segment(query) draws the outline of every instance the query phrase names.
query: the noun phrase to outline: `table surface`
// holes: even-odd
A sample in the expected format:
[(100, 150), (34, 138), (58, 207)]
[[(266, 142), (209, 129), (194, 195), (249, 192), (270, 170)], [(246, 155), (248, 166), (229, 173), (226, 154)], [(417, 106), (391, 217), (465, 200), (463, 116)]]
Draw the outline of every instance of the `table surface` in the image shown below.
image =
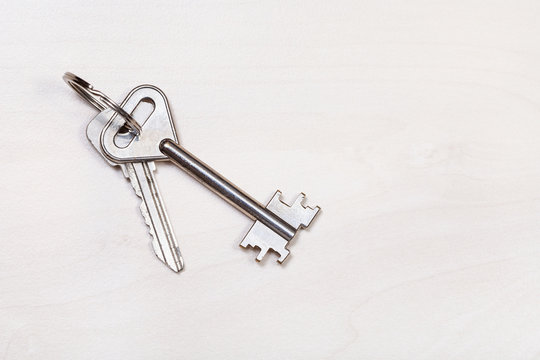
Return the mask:
[[(9, 1), (2, 6), (0, 73), (3, 168), (0, 237), (0, 359), (540, 359), (540, 25), (539, 1), (238, 1)], [(300, 192), (307, 193), (308, 204), (322, 206), (321, 215), (290, 244), (291, 256), (281, 267), (272, 253), (261, 264), (254, 261), (256, 252), (237, 246), (252, 222), (170, 163), (158, 163), (156, 176), (187, 265), (181, 274), (172, 273), (155, 258), (135, 194), (119, 169), (108, 166), (85, 138), (85, 126), (96, 113), (61, 81), (64, 71), (74, 71), (119, 102), (139, 83), (158, 85), (168, 96), (181, 144), (263, 203), (279, 188), (289, 202)]]

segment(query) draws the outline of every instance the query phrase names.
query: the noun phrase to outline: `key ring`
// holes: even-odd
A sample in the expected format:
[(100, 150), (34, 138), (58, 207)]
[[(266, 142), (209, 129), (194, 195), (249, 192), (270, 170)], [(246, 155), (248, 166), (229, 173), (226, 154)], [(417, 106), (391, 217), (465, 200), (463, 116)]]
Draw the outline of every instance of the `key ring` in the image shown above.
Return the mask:
[(129, 114), (124, 110), (114, 101), (100, 91), (94, 89), (92, 85), (81, 78), (67, 71), (63, 76), (63, 80), (76, 92), (84, 99), (100, 111), (110, 108), (126, 120), (126, 126), (130, 132), (137, 136), (139, 136), (142, 130), (141, 125)]

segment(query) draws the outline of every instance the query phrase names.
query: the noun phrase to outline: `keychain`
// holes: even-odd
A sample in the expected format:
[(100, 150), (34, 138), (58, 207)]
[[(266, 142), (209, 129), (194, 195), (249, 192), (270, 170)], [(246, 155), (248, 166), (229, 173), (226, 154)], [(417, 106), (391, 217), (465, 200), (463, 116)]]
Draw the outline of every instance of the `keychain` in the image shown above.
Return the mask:
[[(171, 270), (178, 272), (184, 268), (183, 259), (154, 176), (155, 161), (171, 160), (176, 165), (243, 213), (255, 222), (239, 245), (245, 248), (249, 246), (260, 250), (255, 260), (261, 261), (268, 251), (272, 250), (279, 255), (278, 262), (282, 264), (289, 254), (288, 243), (295, 237), (299, 230), (308, 227), (321, 209), (317, 206), (313, 208), (303, 205), (305, 196), (302, 192), (290, 206), (281, 200), (281, 193), (278, 189), (265, 207), (179, 145), (174, 124), (165, 94), (155, 86), (141, 85), (132, 90), (120, 106), (87, 82), (71, 73), (66, 73), (63, 78), (79, 95), (101, 112), (87, 126), (87, 136), (92, 144), (111, 166), (120, 166), (124, 174), (130, 181), (137, 195), (142, 199), (141, 212), (150, 230), (154, 252)], [(132, 116), (133, 110), (143, 101), (153, 104), (154, 110), (143, 124), (139, 124)]]

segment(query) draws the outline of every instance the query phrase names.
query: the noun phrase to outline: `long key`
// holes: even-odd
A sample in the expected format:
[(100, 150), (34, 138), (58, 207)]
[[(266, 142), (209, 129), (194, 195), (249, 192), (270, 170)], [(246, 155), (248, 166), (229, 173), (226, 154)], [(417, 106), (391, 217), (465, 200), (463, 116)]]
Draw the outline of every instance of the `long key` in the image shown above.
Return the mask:
[[(178, 141), (174, 132), (174, 125), (169, 113), (167, 118), (163, 117), (162, 122), (154, 121), (149, 129), (144, 123), (142, 135), (136, 138), (127, 147), (120, 147), (115, 141), (115, 136), (124, 123), (122, 119), (112, 121), (106, 125), (101, 134), (101, 145), (104, 155), (113, 162), (120, 163), (154, 160), (172, 160), (175, 164), (250, 217), (255, 223), (240, 244), (243, 248), (250, 246), (261, 249), (256, 259), (260, 261), (270, 249), (279, 254), (278, 262), (282, 263), (289, 255), (288, 244), (295, 236), (299, 229), (307, 228), (321, 209), (317, 207), (313, 208), (302, 205), (306, 196), (302, 192), (291, 206), (281, 201), (281, 192), (277, 191), (265, 207), (230, 182), (218, 173), (178, 145)], [(148, 92), (145, 96), (156, 104), (162, 102), (167, 103), (165, 96), (159, 89), (152, 87), (157, 93)], [(139, 96), (139, 102), (144, 97)], [(171, 130), (174, 136), (170, 136)]]
[(293, 239), (299, 229), (308, 227), (320, 210), (318, 206), (314, 208), (303, 206), (305, 196), (302, 192), (291, 206), (281, 201), (281, 193), (278, 189), (266, 207), (262, 205), (217, 172), (173, 141), (165, 138), (160, 145), (161, 151), (171, 159), (175, 164), (194, 178), (245, 214), (255, 222), (240, 244), (244, 249), (249, 246), (261, 249), (255, 260), (261, 261), (269, 250), (273, 250), (279, 255), (278, 262), (283, 263), (290, 253), (287, 247), (289, 241)]
[[(111, 120), (114, 116), (114, 112), (110, 110), (105, 110), (96, 116), (90, 123), (87, 128), (87, 136), (90, 141), (99, 152), (111, 166), (120, 166), (123, 172), (125, 177), (129, 179), (134, 190), (137, 196), (141, 198), (140, 210), (152, 236), (152, 245), (156, 256), (172, 270), (178, 272), (182, 270), (184, 266), (183, 260), (176, 239), (154, 176), (155, 164), (153, 161), (147, 161), (118, 164), (109, 160), (105, 155), (100, 144), (102, 130)], [(136, 94), (137, 88), (128, 96), (128, 100)]]

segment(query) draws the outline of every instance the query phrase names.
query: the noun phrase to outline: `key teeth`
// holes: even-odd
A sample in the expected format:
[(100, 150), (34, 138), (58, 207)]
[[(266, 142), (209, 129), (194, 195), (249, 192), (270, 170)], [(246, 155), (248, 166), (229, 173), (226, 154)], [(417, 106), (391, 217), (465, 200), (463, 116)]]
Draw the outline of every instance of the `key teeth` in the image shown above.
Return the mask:
[(279, 257), (276, 261), (281, 264), (286, 260), (290, 253), (290, 251), (285, 248), (281, 249), (278, 251), (274, 249), (269, 247), (263, 246), (260, 244), (253, 244), (248, 242), (244, 240), (240, 245), (242, 247), (246, 249), (251, 246), (254, 249), (258, 249), (260, 250), (255, 260), (258, 262), (262, 261), (264, 257), (268, 252), (270, 249), (274, 252), (279, 255)]
[[(281, 199), (282, 192), (277, 190), (267, 205), (266, 208), (286, 222), (296, 230), (308, 227), (321, 208), (317, 207), (313, 208), (309, 207), (303, 205), (306, 197), (305, 193), (300, 193), (290, 206)], [(286, 246), (288, 245), (288, 241), (257, 220), (239, 245), (245, 248), (249, 246), (260, 250), (256, 258), (257, 261), (261, 261), (270, 249), (279, 255), (277, 262), (281, 264), (286, 260), (290, 253)]]
[(298, 205), (303, 207), (304, 208), (308, 207), (303, 205), (306, 198), (306, 194), (302, 192), (297, 196), (297, 197), (294, 202), (292, 206), (298, 206)]
[[(158, 259), (174, 272), (179, 273), (184, 267), (183, 258), (177, 245), (172, 250), (176, 255), (174, 262), (168, 260), (165, 254), (165, 250), (160, 245), (155, 229), (152, 225), (152, 220), (148, 209), (143, 197), (143, 195), (134, 171), (132, 167), (129, 170), (127, 166), (122, 166), (122, 170), (130, 182), (135, 191), (136, 195), (140, 198), (140, 204), (139, 208), (151, 237), (151, 243), (154, 253)], [(149, 167), (151, 171), (155, 171), (155, 164), (151, 163)]]
[(152, 225), (150, 216), (148, 212), (148, 210), (145, 203), (141, 199), (140, 210), (142, 215), (144, 219), (148, 229), (148, 233), (150, 234), (152, 238), (152, 243), (157, 242), (157, 237), (155, 233), (154, 228), (150, 225)]
[(264, 247), (263, 249), (262, 247), (259, 253), (256, 258), (256, 261), (260, 262), (264, 257), (267, 253), (269, 249), (268, 247)]
[(298, 206), (300, 206), (305, 209), (307, 210), (308, 209), (315, 211), (316, 214), (320, 209), (320, 207), (319, 206), (315, 206), (314, 208), (304, 204), (306, 199), (306, 194), (302, 192), (297, 196), (297, 197), (293, 204), (292, 203), (291, 207)]
[(289, 255), (289, 250), (286, 249), (287, 241), (282, 238), (264, 225), (257, 220), (255, 223), (246, 235), (240, 244), (241, 247), (246, 248), (250, 246), (255, 249), (260, 249), (255, 261), (261, 261), (267, 253), (271, 250), (279, 255), (278, 261), (281, 265)]
[[(281, 191), (280, 190), (276, 190), (276, 191), (269, 203), (271, 203), (277, 200), (288, 207), (300, 206), (304, 208), (305, 209), (314, 209), (306, 205), (304, 205), (304, 203), (306, 199), (306, 194), (302, 192), (299, 193), (294, 201), (292, 205), (289, 205), (283, 200), (282, 195), (283, 195)], [(320, 208), (317, 205), (316, 208)]]
[(308, 209), (312, 212), (311, 213), (305, 224), (301, 224), (301, 227), (305, 229), (305, 228), (309, 227), (321, 209), (319, 206), (315, 206), (314, 208), (307, 206), (309, 207), (304, 207), (307, 211)]
[(290, 251), (288, 249), (284, 248), (282, 253), (280, 254), (280, 258), (277, 259), (277, 261), (281, 264), (286, 260), (290, 253)]
[(311, 207), (304, 204), (306, 199), (306, 194), (302, 192), (298, 195), (291, 205), (288, 204), (282, 200), (282, 192), (278, 189), (265, 207), (283, 219), (297, 230), (301, 228), (307, 228), (311, 223), (320, 210), (320, 206)]

